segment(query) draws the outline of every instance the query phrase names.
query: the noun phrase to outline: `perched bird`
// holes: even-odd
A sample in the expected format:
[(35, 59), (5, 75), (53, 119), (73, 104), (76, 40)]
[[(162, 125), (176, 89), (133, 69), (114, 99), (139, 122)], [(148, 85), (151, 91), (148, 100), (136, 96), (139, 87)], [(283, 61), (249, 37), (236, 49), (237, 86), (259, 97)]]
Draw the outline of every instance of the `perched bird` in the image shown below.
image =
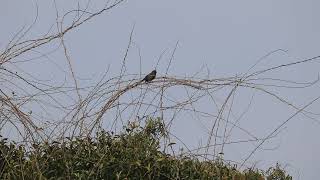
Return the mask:
[(155, 79), (157, 71), (155, 70), (153, 70), (153, 71), (149, 73), (149, 74), (144, 77), (145, 78), (140, 81), (142, 82), (144, 81), (148, 83), (149, 82), (153, 80), (154, 79)]

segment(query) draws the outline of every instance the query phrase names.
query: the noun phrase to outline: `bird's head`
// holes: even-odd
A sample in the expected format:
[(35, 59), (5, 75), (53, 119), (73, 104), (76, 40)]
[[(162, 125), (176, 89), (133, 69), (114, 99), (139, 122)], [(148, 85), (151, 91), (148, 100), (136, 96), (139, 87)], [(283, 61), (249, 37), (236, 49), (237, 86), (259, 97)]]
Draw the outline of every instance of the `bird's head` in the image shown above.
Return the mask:
[(158, 72), (155, 70), (153, 70), (152, 73), (155, 74)]

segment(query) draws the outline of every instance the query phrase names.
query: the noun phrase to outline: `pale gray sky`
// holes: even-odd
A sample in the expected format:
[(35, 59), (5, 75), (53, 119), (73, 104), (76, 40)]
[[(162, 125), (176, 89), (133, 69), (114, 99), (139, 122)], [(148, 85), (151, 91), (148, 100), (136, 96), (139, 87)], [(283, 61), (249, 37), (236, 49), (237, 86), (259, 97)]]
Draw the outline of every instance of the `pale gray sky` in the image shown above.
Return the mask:
[[(130, 52), (127, 63), (127, 72), (134, 74), (139, 73), (139, 56), (136, 46), (140, 46), (142, 61), (142, 70), (145, 74), (153, 69), (158, 57), (165, 48), (169, 51), (160, 62), (157, 68), (159, 75), (164, 75), (170, 54), (178, 40), (179, 44), (168, 75), (177, 76), (190, 76), (201, 69), (205, 65), (209, 68), (211, 77), (220, 77), (236, 75), (244, 72), (261, 57), (274, 50), (279, 49), (286, 49), (289, 53), (276, 53), (264, 60), (255, 70), (264, 69), (272, 66), (304, 59), (320, 55), (320, 19), (320, 2), (316, 0), (307, 0), (303, 1), (293, 0), (265, 0), (257, 1), (253, 0), (231, 1), (201, 0), (203, 1), (173, 0), (152, 1), (148, 0), (136, 0), (126, 2), (114, 9), (90, 21), (66, 36), (66, 42), (73, 60), (75, 71), (79, 77), (86, 78), (96, 77), (110, 65), (112, 74), (118, 74), (131, 29), (135, 25), (133, 40), (135, 45)], [(265, 168), (273, 165), (277, 162), (287, 165), (286, 169), (297, 179), (316, 179), (320, 170), (319, 162), (320, 142), (318, 138), (320, 134), (320, 124), (299, 114), (289, 122), (276, 138), (266, 142), (248, 162), (257, 163), (258, 167)], [(254, 97), (251, 107), (239, 123), (239, 125), (259, 137), (264, 137), (271, 132), (280, 124), (292, 115), (295, 111), (267, 94), (246, 90), (239, 90), (234, 106), (235, 115), (239, 116), (248, 104), (253, 93)], [(1, 0), (0, 5), (0, 48), (3, 49), (8, 41), (22, 26), (31, 24), (36, 13), (35, 8), (35, 1), (38, 5), (39, 13), (37, 22), (28, 36), (31, 38), (46, 33), (54, 22), (56, 17), (53, 1), (41, 1)], [(173, 132), (192, 147), (196, 147), (201, 139), (205, 142), (204, 126), (210, 122), (200, 122), (185, 115), (180, 115), (173, 125)], [(312, 81), (317, 78), (320, 66), (319, 61), (269, 73), (264, 77), (269, 77), (299, 81)], [(271, 87), (267, 88), (301, 107), (319, 95), (319, 84), (309, 88), (301, 89), (286, 89)], [(35, 61), (22, 65), (25, 71), (44, 78), (55, 77), (60, 78), (50, 63)], [(233, 146), (227, 146), (225, 150), (225, 158), (241, 162), (254, 148), (256, 144), (247, 143)], [(76, 8), (78, 2), (82, 8), (87, 1), (69, 1), (57, 0), (58, 7), (61, 15), (72, 8)], [(64, 56), (60, 53), (53, 54), (50, 58), (55, 62), (65, 68)], [(90, 10), (96, 10), (103, 6), (105, 1), (91, 1)], [(214, 113), (215, 106), (209, 104), (202, 106), (203, 111)], [(319, 113), (320, 102), (317, 102), (307, 109)], [(243, 135), (239, 133), (239, 138), (233, 138), (240, 140)], [(39, 49), (45, 51), (46, 47)]]

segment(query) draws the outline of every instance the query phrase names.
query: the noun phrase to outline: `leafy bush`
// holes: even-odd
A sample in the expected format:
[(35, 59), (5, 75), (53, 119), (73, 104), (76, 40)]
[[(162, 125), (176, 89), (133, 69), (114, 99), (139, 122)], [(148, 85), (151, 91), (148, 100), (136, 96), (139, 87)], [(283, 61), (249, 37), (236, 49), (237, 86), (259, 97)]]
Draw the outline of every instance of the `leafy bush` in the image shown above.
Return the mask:
[(28, 151), (26, 147), (12, 143), (8, 143), (6, 139), (1, 139), (0, 146), (1, 153), (0, 157), (1, 179), (218, 179), (245, 179), (249, 180), (262, 179), (287, 180), (292, 178), (283, 171), (278, 164), (275, 168), (270, 168), (264, 177), (263, 171), (248, 169), (243, 172), (238, 171), (234, 166), (215, 161), (201, 161), (194, 157), (184, 156), (177, 157), (164, 153), (160, 151), (160, 139), (165, 133), (162, 124), (160, 120), (148, 120), (143, 128), (134, 125), (130, 125), (124, 128), (124, 133), (117, 135), (104, 131), (97, 133), (96, 138), (87, 137), (83, 138), (67, 138), (61, 142), (43, 142), (38, 144), (34, 144)]

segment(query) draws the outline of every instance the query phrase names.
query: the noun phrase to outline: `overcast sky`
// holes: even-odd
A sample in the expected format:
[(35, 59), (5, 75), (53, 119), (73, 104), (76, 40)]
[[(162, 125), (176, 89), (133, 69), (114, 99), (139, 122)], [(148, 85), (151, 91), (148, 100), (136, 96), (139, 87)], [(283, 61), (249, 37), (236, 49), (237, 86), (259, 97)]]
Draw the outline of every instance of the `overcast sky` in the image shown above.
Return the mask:
[[(244, 72), (260, 58), (274, 50), (281, 49), (288, 51), (274, 53), (257, 66), (255, 70), (265, 69), (272, 66), (304, 59), (320, 55), (319, 49), (320, 45), (320, 1), (314, 0), (263, 0), (259, 1), (253, 0), (231, 1), (204, 0), (200, 1), (174, 0), (151, 1), (147, 0), (137, 0), (126, 2), (109, 12), (95, 18), (66, 36), (66, 43), (69, 49), (77, 76), (84, 78), (94, 78), (110, 65), (110, 74), (119, 74), (121, 63), (132, 27), (135, 26), (133, 37), (134, 46), (130, 52), (127, 63), (127, 73), (137, 74), (140, 72), (138, 46), (140, 50), (142, 59), (142, 72), (147, 73), (156, 68), (160, 76), (165, 74), (170, 54), (179, 40), (175, 56), (168, 74), (172, 76), (190, 76), (204, 67), (210, 69), (210, 78), (233, 76)], [(249, 163), (257, 163), (258, 167), (265, 168), (280, 163), (297, 179), (315, 179), (319, 177), (320, 167), (320, 142), (318, 138), (320, 134), (318, 121), (309, 119), (302, 115), (298, 115), (288, 122), (281, 130), (277, 137), (267, 142), (250, 158)], [(3, 49), (8, 41), (22, 26), (31, 24), (36, 14), (36, 1), (38, 5), (39, 15), (36, 24), (28, 35), (30, 38), (45, 34), (55, 22), (56, 16), (53, 1), (3, 0), (0, 3), (0, 48)], [(234, 106), (235, 116), (239, 115), (248, 105), (253, 94), (254, 98), (248, 111), (238, 125), (246, 129), (258, 137), (265, 137), (296, 111), (264, 93), (239, 91)], [(200, 122), (192, 118), (187, 118), (183, 115), (178, 117), (173, 127), (173, 132), (191, 147), (196, 147), (206, 134), (204, 130), (210, 122)], [(314, 62), (276, 71), (265, 76), (301, 82), (305, 81), (309, 82), (317, 79), (320, 66), (319, 62)], [(309, 88), (301, 89), (290, 89), (269, 87), (269, 89), (301, 107), (320, 95), (319, 84)], [(225, 152), (225, 158), (240, 162), (247, 157), (257, 144), (252, 143), (235, 146), (227, 146)], [(23, 65), (26, 71), (37, 76), (48, 77), (59, 77), (52, 68), (50, 64), (35, 61)], [(77, 1), (69, 1), (57, 0), (60, 16), (69, 10), (77, 7)], [(104, 1), (92, 1), (88, 11), (97, 10), (103, 6)], [(66, 60), (59, 60), (63, 55), (55, 54), (51, 59), (63, 67)], [(320, 103), (316, 102), (307, 110), (319, 113)], [(157, 59), (166, 48), (168, 52), (155, 68)], [(207, 112), (214, 111), (214, 106), (208, 104), (201, 107)], [(86, 1), (79, 1), (81, 7), (85, 7)]]

